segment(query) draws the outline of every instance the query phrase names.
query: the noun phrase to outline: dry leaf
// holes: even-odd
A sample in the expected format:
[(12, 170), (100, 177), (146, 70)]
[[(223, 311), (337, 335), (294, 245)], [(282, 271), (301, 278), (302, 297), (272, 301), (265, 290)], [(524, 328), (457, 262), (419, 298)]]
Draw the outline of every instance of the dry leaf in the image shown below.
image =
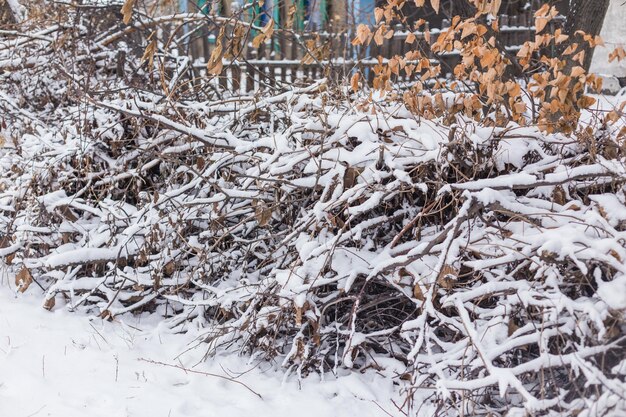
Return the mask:
[(557, 204), (562, 205), (566, 204), (567, 200), (567, 197), (565, 192), (563, 188), (559, 185), (554, 188), (552, 195), (553, 202)]
[(156, 37), (151, 35), (152, 40), (150, 42), (147, 46), (141, 59), (141, 62), (149, 61), (149, 68), (151, 69), (153, 66), (154, 56), (157, 50), (157, 46)]
[(272, 209), (264, 203), (257, 203), (255, 210), (256, 218), (259, 226), (266, 226), (270, 222), (272, 215)]
[(206, 165), (205, 160), (203, 157), (198, 157), (196, 161), (196, 169), (199, 171), (203, 171)]
[(613, 257), (619, 262), (621, 263), (622, 261), (621, 257), (619, 256), (618, 252), (612, 249), (609, 252), (609, 254)]
[(263, 27), (262, 31), (265, 35), (268, 38), (272, 36), (274, 31), (274, 21), (273, 19), (269, 19), (271, 20)]
[(473, 2), (478, 11), (478, 14), (490, 14), (496, 17), (501, 6), (501, 0), (473, 0)]
[(252, 44), (254, 48), (259, 48), (264, 41), (265, 39), (265, 35), (264, 33), (260, 33), (253, 39)]
[(451, 265), (445, 264), (442, 268), (437, 279), (437, 283), (442, 287), (446, 289), (452, 289), (456, 284), (458, 276), (458, 271), (453, 267)]
[(384, 25), (383, 25), (375, 32), (374, 37), (375, 44), (379, 46), (383, 44), (384, 40)]
[(580, 109), (588, 108), (594, 104), (596, 103), (596, 99), (592, 97), (588, 96), (582, 96), (578, 101), (577, 103)]
[(380, 8), (376, 8), (374, 12), (375, 12), (375, 23), (377, 23), (378, 24), (381, 20), (384, 14), (384, 9)]
[(273, 35), (274, 29), (274, 20), (270, 18), (270, 21), (262, 28), (260, 33), (253, 39), (252, 44), (254, 48), (259, 48), (264, 41), (268, 39)]
[(15, 284), (19, 292), (24, 293), (33, 281), (33, 278), (30, 272), (26, 267), (22, 267), (22, 268), (18, 273), (15, 278)]
[(49, 311), (51, 311), (55, 305), (55, 297), (53, 296), (50, 298), (45, 300), (43, 304), (43, 308)]
[(585, 69), (579, 66), (575, 66), (571, 71), (571, 76), (574, 77), (578, 77), (584, 74), (585, 74)]
[(67, 205), (61, 205), (63, 206), (59, 206), (56, 208), (59, 213), (66, 219), (72, 222), (74, 222), (78, 220), (78, 219)]
[(440, 1), (441, 0), (430, 0), (432, 8), (434, 9), (437, 14), (439, 13)]
[(543, 17), (547, 16), (550, 10), (550, 6), (548, 3), (544, 3), (542, 7), (535, 12), (534, 16), (537, 17)]
[(295, 15), (297, 11), (296, 5), (292, 4), (289, 9), (287, 19), (286, 26), (288, 29), (292, 29), (295, 18)]
[(414, 298), (421, 301), (425, 301), (425, 298), (419, 284), (415, 284), (413, 288), (413, 292)]
[(297, 327), (302, 325), (302, 308), (297, 306), (296, 309), (296, 317), (295, 319)]
[(354, 92), (357, 92), (359, 88), (359, 83), (360, 75), (359, 73), (355, 73), (351, 78), (350, 83), (351, 87)]
[(522, 114), (526, 112), (527, 108), (526, 104), (523, 102), (520, 101), (515, 103), (514, 108), (515, 112), (519, 114)]
[(176, 266), (174, 261), (171, 261), (167, 263), (164, 268), (164, 271), (167, 276), (170, 276), (175, 272)]
[(349, 167), (345, 170), (343, 180), (344, 190), (347, 189), (351, 188), (356, 184), (356, 180), (360, 174), (362, 170), (360, 170), (357, 168), (351, 167)]
[(626, 52), (623, 47), (619, 47), (609, 54), (609, 61), (610, 63), (614, 61), (615, 60), (620, 61), (626, 58)]
[(219, 75), (223, 68), (223, 63), (222, 59), (223, 55), (223, 50), (220, 42), (216, 46), (211, 55), (207, 64), (207, 69), (210, 74), (215, 75)]
[(472, 22), (467, 22), (463, 24), (463, 25), (461, 37), (460, 39), (462, 40), (471, 35), (477, 33), (477, 25)]
[(539, 17), (535, 19), (536, 34), (537, 33), (539, 33), (544, 30), (548, 22), (548, 18), (546, 17)]
[(367, 42), (371, 34), (370, 28), (365, 25), (361, 24), (357, 27), (357, 31), (355, 39), (352, 42), (353, 45), (359, 45), (363, 44)]
[(585, 50), (581, 50), (581, 51), (574, 55), (572, 58), (574, 61), (578, 61), (581, 65), (583, 65), (585, 56)]
[(121, 12), (123, 16), (123, 23), (128, 25), (130, 22), (132, 17), (132, 13), (135, 2), (135, 0), (125, 0), (125, 1), (121, 9)]

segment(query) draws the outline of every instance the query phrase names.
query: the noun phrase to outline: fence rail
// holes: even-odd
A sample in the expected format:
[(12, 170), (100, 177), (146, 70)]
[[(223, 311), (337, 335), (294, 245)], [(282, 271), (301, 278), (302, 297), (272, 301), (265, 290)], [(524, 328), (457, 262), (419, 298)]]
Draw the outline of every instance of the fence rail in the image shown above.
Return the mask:
[[(394, 36), (390, 39), (385, 39), (381, 45), (372, 44), (368, 46), (352, 45), (353, 33), (346, 31), (339, 33), (322, 32), (318, 33), (305, 32), (301, 33), (277, 31), (256, 49), (249, 38), (237, 59), (225, 62), (222, 74), (211, 81), (222, 88), (236, 92), (249, 92), (288, 84), (305, 83), (324, 77), (339, 80), (359, 69), (371, 81), (374, 75), (373, 67), (378, 64), (378, 56), (387, 59), (419, 48), (426, 57), (442, 64), (442, 76), (449, 75), (460, 60), (460, 54), (454, 51), (441, 54), (433, 53), (431, 47), (440, 32), (450, 26), (450, 22), (444, 19), (442, 28), (429, 29), (427, 23), (424, 31), (413, 31), (416, 41), (410, 45), (405, 42), (411, 32), (401, 25), (394, 26)], [(216, 45), (216, 33), (211, 31), (208, 25), (199, 25), (194, 28), (185, 49), (182, 54), (191, 58), (193, 73), (199, 79), (207, 77), (207, 63)], [(535, 29), (532, 25), (532, 9), (522, 14), (513, 16), (503, 15), (499, 16), (500, 29), (498, 40), (505, 49), (514, 53), (525, 42), (535, 37)], [(394, 82), (405, 83), (413, 81), (416, 74), (410, 76), (402, 75), (395, 78)], [(426, 31), (430, 32), (430, 37), (426, 36)], [(309, 49), (314, 44), (314, 50)]]

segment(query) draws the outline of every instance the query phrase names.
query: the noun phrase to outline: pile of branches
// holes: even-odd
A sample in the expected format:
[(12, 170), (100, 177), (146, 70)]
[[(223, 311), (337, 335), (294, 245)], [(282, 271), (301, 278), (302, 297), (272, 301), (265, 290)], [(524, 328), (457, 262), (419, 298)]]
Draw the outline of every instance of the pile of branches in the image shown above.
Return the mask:
[(537, 128), (479, 123), (458, 113), (453, 123), (419, 118), (393, 99), (366, 100), (344, 88), (328, 85), (325, 81), (270, 96), (260, 95), (201, 101), (191, 94), (174, 98), (164, 93), (162, 79), (143, 64), (121, 78), (115, 66), (124, 37), (107, 45), (88, 36), (82, 25), (55, 25), (0, 42), (0, 107), (2, 114), (0, 161), (0, 266), (15, 278), (20, 292), (38, 285), (45, 291), (44, 307), (78, 310), (111, 319), (124, 314), (159, 313), (170, 330), (185, 331), (190, 325), (205, 328), (207, 353), (236, 349), (277, 361), (303, 378), (308, 372), (337, 372), (338, 367), (384, 372), (396, 379), (406, 393), (406, 402), (397, 407), (409, 415), (513, 415), (517, 411), (550, 415), (618, 415), (626, 409), (625, 386), (626, 234), (624, 118), (594, 116), (573, 135), (543, 134)]

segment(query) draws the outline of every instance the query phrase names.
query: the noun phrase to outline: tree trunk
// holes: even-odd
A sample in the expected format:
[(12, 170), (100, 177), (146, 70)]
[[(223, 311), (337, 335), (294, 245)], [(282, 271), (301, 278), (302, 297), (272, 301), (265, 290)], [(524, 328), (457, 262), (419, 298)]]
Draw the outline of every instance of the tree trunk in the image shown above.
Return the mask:
[(0, 27), (16, 24), (17, 20), (11, 7), (8, 0), (0, 0)]
[(579, 45), (579, 50), (585, 50), (585, 55), (582, 67), (588, 71), (591, 64), (593, 53), (593, 48), (578, 35), (574, 35), (576, 31), (581, 30), (586, 33), (593, 36), (599, 35), (609, 6), (610, 0), (571, 0), (564, 28), (564, 32), (570, 35), (570, 43), (577, 42)]

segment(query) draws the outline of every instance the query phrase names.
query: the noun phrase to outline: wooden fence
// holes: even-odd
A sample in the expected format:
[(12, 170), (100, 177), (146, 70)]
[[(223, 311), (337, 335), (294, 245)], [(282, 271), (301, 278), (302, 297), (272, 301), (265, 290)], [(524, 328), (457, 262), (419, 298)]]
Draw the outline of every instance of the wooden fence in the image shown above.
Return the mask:
[[(394, 27), (394, 36), (390, 39), (385, 39), (382, 45), (372, 44), (366, 47), (351, 45), (354, 34), (349, 32), (337, 33), (287, 33), (279, 30), (257, 48), (252, 47), (250, 42), (244, 47), (240, 56), (236, 59), (224, 62), (224, 70), (220, 76), (211, 81), (232, 92), (248, 92), (291, 84), (303, 84), (325, 77), (338, 82), (359, 69), (370, 80), (374, 77), (373, 67), (378, 64), (378, 56), (388, 59), (419, 47), (431, 60), (442, 63), (442, 76), (449, 75), (460, 60), (459, 53), (454, 51), (443, 54), (434, 54), (429, 46), (436, 40), (439, 33), (450, 25), (449, 21), (443, 20), (443, 27), (430, 29), (430, 43), (426, 41), (425, 32), (413, 32), (417, 43), (407, 44), (406, 40), (409, 32), (400, 25)], [(525, 13), (514, 16), (501, 15), (499, 21), (500, 25), (499, 42), (512, 53), (516, 53), (524, 42), (534, 38), (535, 32), (531, 9)], [(206, 78), (206, 64), (215, 46), (215, 35), (204, 26), (196, 26), (184, 53), (191, 58), (195, 77)], [(393, 81), (401, 84), (410, 83), (415, 75), (409, 77), (402, 75)], [(312, 40), (318, 47), (314, 53), (308, 47)]]

